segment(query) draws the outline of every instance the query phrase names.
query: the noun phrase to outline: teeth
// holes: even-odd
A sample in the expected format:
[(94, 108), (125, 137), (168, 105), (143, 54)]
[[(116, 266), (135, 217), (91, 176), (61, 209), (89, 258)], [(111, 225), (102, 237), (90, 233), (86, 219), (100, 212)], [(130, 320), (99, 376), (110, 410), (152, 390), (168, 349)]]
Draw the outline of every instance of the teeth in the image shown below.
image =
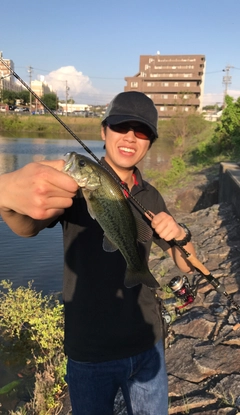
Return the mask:
[(123, 147), (120, 147), (120, 150), (122, 150), (126, 152), (129, 152), (134, 153), (136, 152), (132, 149)]

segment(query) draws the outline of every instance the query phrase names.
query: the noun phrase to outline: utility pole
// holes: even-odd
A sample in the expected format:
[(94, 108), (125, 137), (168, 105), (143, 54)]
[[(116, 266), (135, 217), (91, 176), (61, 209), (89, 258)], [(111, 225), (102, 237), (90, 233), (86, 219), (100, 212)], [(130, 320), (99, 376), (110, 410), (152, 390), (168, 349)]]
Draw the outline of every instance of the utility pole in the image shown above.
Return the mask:
[[(33, 69), (30, 65), (28, 68), (29, 78), (29, 85), (31, 89), (32, 70)], [(30, 116), (32, 113), (32, 95), (30, 91)]]
[(227, 73), (226, 74), (223, 78), (223, 85), (225, 85), (224, 97), (223, 104), (223, 108), (225, 105), (225, 98), (228, 92), (228, 85), (232, 85), (231, 84), (232, 77), (229, 74), (230, 69), (235, 67), (228, 65), (222, 70)]
[(67, 106), (68, 102), (68, 97), (69, 93), (68, 95), (70, 89), (67, 84), (67, 80), (66, 82), (66, 117), (68, 114), (68, 104)]

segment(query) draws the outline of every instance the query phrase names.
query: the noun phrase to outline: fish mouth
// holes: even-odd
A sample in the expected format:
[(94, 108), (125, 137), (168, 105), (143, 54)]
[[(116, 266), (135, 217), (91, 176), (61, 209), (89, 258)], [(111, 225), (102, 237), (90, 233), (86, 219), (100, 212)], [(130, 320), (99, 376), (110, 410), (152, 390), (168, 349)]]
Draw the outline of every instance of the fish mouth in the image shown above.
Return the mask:
[(70, 172), (74, 169), (75, 165), (75, 157), (76, 153), (74, 152), (69, 152), (64, 155), (65, 160), (65, 164), (63, 170), (65, 172)]
[(64, 172), (73, 178), (77, 183), (79, 187), (86, 187), (86, 186), (88, 182), (88, 174), (84, 174), (79, 168), (78, 159), (77, 160), (78, 153), (74, 152), (69, 152), (64, 155), (65, 159), (65, 164), (63, 168), (63, 172)]

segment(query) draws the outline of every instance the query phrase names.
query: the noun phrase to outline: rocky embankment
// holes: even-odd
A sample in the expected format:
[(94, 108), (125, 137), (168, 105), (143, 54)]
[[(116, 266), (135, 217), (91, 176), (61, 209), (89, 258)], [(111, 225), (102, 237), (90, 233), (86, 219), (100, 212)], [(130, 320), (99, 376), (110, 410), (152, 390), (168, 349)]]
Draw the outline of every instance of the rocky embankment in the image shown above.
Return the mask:
[[(198, 280), (199, 284), (194, 302), (185, 307), (183, 313), (170, 326), (170, 333), (168, 341), (171, 345), (166, 350), (166, 357), (169, 385), (169, 414), (173, 414), (232, 415), (237, 413), (240, 408), (240, 340), (240, 314), (225, 295), (216, 291), (212, 285), (204, 278), (200, 279), (200, 274), (195, 272), (188, 278), (191, 285), (195, 287)], [(217, 205), (189, 214), (181, 214), (181, 220), (189, 226), (193, 235), (193, 241), (196, 248), (196, 256), (205, 266), (227, 294), (240, 306), (240, 296), (239, 292), (240, 280), (240, 223), (230, 205)], [(169, 259), (164, 259), (157, 267), (160, 275), (165, 274), (160, 280), (162, 288), (175, 276), (182, 276), (176, 267), (173, 267)], [(169, 305), (170, 300), (165, 300), (166, 307), (174, 318), (176, 304)]]

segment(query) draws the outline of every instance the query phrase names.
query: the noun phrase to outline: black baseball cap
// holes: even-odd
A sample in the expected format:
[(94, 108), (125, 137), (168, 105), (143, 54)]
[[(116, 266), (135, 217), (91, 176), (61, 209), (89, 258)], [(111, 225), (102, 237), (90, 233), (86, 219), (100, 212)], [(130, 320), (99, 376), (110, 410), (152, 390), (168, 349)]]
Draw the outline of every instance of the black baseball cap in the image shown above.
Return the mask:
[(158, 126), (158, 113), (156, 108), (152, 100), (143, 93), (135, 91), (129, 91), (120, 93), (111, 101), (104, 115), (102, 120), (102, 124), (108, 123), (114, 125), (130, 121), (137, 121), (148, 126), (156, 139), (158, 136), (157, 128)]

